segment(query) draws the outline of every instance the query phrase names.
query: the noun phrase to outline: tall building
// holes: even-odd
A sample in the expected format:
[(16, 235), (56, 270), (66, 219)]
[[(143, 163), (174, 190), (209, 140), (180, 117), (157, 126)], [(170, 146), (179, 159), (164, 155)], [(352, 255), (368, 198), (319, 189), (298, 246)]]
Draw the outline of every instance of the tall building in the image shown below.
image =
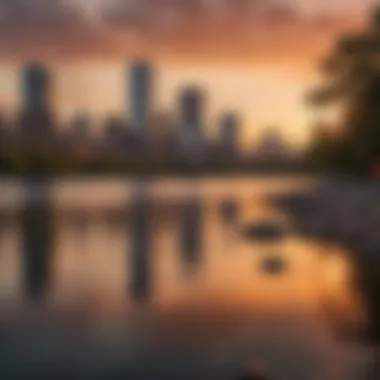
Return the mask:
[(52, 129), (51, 94), (51, 79), (50, 74), (44, 66), (40, 64), (30, 64), (23, 69), (21, 76), (21, 94), (22, 92), (21, 118), (20, 123), (22, 135), (30, 140), (35, 139), (38, 141), (51, 135)]
[(25, 67), (22, 74), (22, 92), (23, 110), (30, 110), (45, 109), (50, 107), (50, 83), (51, 85), (50, 75), (46, 68), (42, 65), (38, 64), (32, 64)]
[(239, 140), (238, 142), (240, 123), (239, 117), (233, 113), (226, 113), (220, 117), (220, 144), (222, 149), (226, 149), (230, 152), (236, 152), (239, 146)]
[(183, 129), (190, 130), (195, 132), (200, 133), (202, 128), (204, 112), (204, 95), (202, 89), (197, 87), (186, 87), (180, 94), (180, 112), (181, 126)]
[(131, 72), (131, 91), (130, 95), (131, 99), (131, 104), (132, 124), (134, 129), (137, 134), (144, 135), (148, 127), (151, 109), (152, 97), (152, 89), (153, 73), (151, 68), (147, 62), (137, 62), (132, 65)]
[(180, 143), (182, 152), (189, 153), (195, 157), (202, 147), (202, 142), (204, 122), (205, 97), (202, 89), (195, 86), (191, 86), (183, 89), (179, 94), (180, 132)]

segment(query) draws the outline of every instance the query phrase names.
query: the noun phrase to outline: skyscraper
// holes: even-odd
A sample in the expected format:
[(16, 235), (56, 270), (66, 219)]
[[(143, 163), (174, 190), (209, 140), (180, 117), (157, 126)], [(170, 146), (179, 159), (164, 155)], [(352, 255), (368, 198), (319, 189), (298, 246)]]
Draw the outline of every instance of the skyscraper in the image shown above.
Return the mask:
[(22, 135), (26, 137), (27, 136), (29, 141), (35, 139), (38, 141), (47, 137), (50, 133), (52, 129), (51, 98), (51, 79), (50, 74), (46, 68), (40, 64), (30, 64), (23, 69), (21, 76), (21, 89), (22, 97), (21, 120), (20, 122)]
[(153, 75), (152, 70), (148, 63), (140, 61), (133, 64), (131, 70), (131, 105), (132, 123), (133, 127), (138, 134), (145, 134), (148, 127), (149, 119), (151, 110), (152, 94), (152, 85)]
[(180, 109), (181, 127), (189, 131), (190, 130), (199, 133), (202, 127), (204, 107), (204, 97), (202, 89), (194, 86), (184, 88), (180, 94)]
[(194, 86), (190, 86), (183, 89), (179, 94), (180, 124), (180, 139), (181, 151), (186, 154), (190, 154), (194, 158), (199, 155), (202, 144), (202, 137), (204, 117), (204, 101), (205, 99), (204, 94), (201, 88)]
[(220, 143), (223, 150), (227, 149), (231, 153), (237, 152), (238, 144), (238, 138), (240, 123), (239, 117), (233, 113), (226, 113), (221, 116), (220, 121)]
[(51, 86), (50, 74), (44, 66), (40, 64), (30, 64), (24, 68), (22, 75), (22, 94), (23, 110), (39, 110), (46, 109), (50, 107), (50, 84)]

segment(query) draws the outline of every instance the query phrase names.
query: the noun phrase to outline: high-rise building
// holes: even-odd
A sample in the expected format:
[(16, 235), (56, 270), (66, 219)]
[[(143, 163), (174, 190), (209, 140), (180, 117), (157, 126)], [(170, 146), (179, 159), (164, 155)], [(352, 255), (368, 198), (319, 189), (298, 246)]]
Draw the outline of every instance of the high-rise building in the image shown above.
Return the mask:
[(201, 88), (194, 86), (183, 88), (179, 95), (180, 131), (179, 139), (182, 153), (189, 154), (194, 158), (196, 157), (200, 158), (199, 154), (202, 149), (202, 138), (203, 136), (205, 99), (204, 94)]
[(40, 64), (30, 64), (23, 69), (21, 77), (22, 107), (21, 105), (21, 118), (20, 122), (22, 135), (26, 137), (27, 136), (29, 140), (34, 139), (38, 141), (47, 137), (52, 130), (51, 97), (51, 79), (50, 74), (46, 68)]
[(132, 65), (131, 72), (131, 91), (130, 95), (131, 99), (131, 103), (132, 125), (136, 133), (141, 135), (145, 134), (148, 127), (151, 109), (152, 97), (152, 89), (153, 73), (149, 64), (145, 62), (137, 62)]
[(30, 64), (24, 68), (22, 75), (22, 94), (23, 110), (37, 110), (46, 109), (50, 107), (50, 88), (51, 82), (50, 75), (48, 71), (43, 65), (39, 64)]
[(184, 129), (194, 131), (200, 133), (202, 126), (203, 122), (204, 104), (204, 95), (202, 89), (194, 86), (195, 87), (188, 87), (182, 90), (180, 94), (180, 111), (181, 127)]
[(223, 149), (226, 149), (231, 152), (236, 152), (239, 143), (238, 138), (240, 123), (239, 117), (233, 113), (226, 113), (220, 117), (220, 143)]

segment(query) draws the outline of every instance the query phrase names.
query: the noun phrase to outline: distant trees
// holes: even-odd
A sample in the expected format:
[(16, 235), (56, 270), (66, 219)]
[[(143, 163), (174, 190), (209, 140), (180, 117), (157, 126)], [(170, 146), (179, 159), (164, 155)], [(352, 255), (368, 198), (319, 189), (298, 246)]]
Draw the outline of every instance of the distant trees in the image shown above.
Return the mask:
[(358, 34), (344, 37), (339, 40), (331, 54), (325, 59), (322, 65), (322, 70), (326, 78), (325, 83), (320, 87), (315, 89), (309, 94), (308, 99), (312, 105), (321, 107), (332, 104), (341, 106), (342, 112), (338, 134), (330, 139), (317, 138), (311, 147), (310, 156), (314, 164), (321, 165), (333, 169), (361, 174), (371, 174), (375, 167), (379, 168), (380, 158), (380, 7), (372, 11), (369, 24), (365, 30)]

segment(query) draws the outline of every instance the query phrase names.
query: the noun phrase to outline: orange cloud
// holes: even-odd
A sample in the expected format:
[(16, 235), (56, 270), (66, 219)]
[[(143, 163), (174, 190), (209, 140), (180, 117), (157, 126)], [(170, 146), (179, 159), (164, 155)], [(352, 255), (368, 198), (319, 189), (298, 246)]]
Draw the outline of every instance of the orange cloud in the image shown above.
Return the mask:
[(0, 52), (3, 57), (20, 60), (30, 59), (75, 60), (96, 60), (101, 59), (122, 60), (139, 55), (158, 60), (190, 62), (214, 61), (220, 63), (240, 63), (255, 64), (285, 61), (297, 62), (314, 60), (326, 51), (337, 36), (348, 30), (361, 25), (364, 15), (344, 14), (308, 19), (295, 7), (283, 2), (262, 0), (135, 0), (107, 2), (96, 18), (90, 17), (80, 0), (68, 4), (60, 0), (33, 0), (32, 5), (30, 0), (0, 0)]

